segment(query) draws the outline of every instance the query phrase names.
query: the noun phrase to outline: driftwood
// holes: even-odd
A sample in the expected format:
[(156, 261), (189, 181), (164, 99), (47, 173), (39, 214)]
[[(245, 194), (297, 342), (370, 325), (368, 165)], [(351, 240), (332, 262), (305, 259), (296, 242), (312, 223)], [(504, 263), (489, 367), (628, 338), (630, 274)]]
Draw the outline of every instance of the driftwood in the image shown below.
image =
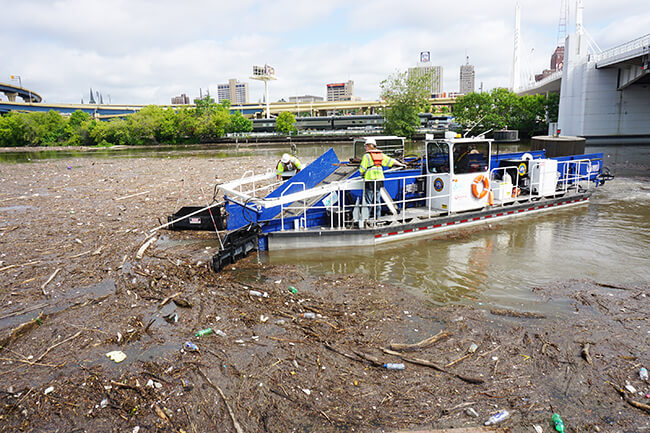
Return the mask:
[(45, 317), (45, 313), (41, 312), (38, 317), (22, 324), (13, 329), (7, 336), (0, 340), (0, 350), (1, 350), (21, 336), (35, 328), (40, 325)]
[(448, 374), (456, 377), (468, 383), (475, 384), (480, 384), (485, 383), (483, 379), (464, 376), (456, 373), (450, 372), (443, 368), (438, 366), (432, 362), (423, 359), (407, 357), (400, 353), (384, 348), (382, 352), (399, 357), (403, 360), (410, 363), (431, 368), (440, 372)]
[(439, 333), (433, 336), (414, 344), (406, 344), (392, 343), (388, 346), (391, 350), (403, 352), (417, 351), (422, 349), (427, 348), (433, 345), (440, 340), (449, 336), (449, 334), (441, 330)]
[(159, 309), (166, 305), (166, 304), (177, 296), (181, 294), (183, 292), (177, 292), (169, 296), (159, 303), (158, 306)]
[(616, 390), (627, 403), (636, 408), (641, 409), (649, 413), (650, 413), (650, 405), (645, 404), (631, 399), (627, 395), (626, 391), (622, 388), (610, 382), (608, 382)]
[(41, 290), (43, 294), (43, 295), (47, 296), (47, 294), (45, 290), (45, 288), (56, 276), (61, 270), (61, 268), (57, 268), (51, 275), (46, 282), (42, 285), (41, 286)]
[(76, 338), (80, 335), (81, 335), (82, 331), (78, 331), (77, 333), (70, 337), (62, 341), (51, 346), (41, 355), (33, 362), (35, 363), (40, 362), (50, 351), (59, 346), (67, 342)]
[(223, 400), (232, 421), (235, 429), (237, 433), (244, 433), (240, 425), (237, 421), (231, 408), (223, 392), (219, 386), (214, 384), (203, 371), (199, 368), (197, 369), (199, 373), (206, 381), (212, 388), (216, 389), (219, 394)]
[(544, 314), (528, 312), (520, 312), (512, 310), (500, 309), (490, 309), (490, 313), (494, 315), (513, 317), (522, 318), (543, 318), (547, 317)]
[(136, 254), (136, 259), (138, 259), (138, 260), (142, 258), (147, 248), (158, 239), (155, 237), (151, 237), (140, 247)]
[(507, 428), (503, 428), (483, 427), (470, 427), (466, 428), (456, 428), (446, 429), (424, 430), (401, 430), (393, 433), (509, 433), (511, 429)]
[(115, 198), (115, 201), (119, 201), (125, 199), (141, 195), (146, 194), (150, 192), (149, 190), (141, 192), (140, 192), (117, 198)]
[(4, 267), (0, 268), (0, 272), (11, 269), (17, 267), (22, 267), (40, 263), (41, 262), (37, 260), (37, 261), (28, 262), (23, 264), (18, 264), (8, 265)]

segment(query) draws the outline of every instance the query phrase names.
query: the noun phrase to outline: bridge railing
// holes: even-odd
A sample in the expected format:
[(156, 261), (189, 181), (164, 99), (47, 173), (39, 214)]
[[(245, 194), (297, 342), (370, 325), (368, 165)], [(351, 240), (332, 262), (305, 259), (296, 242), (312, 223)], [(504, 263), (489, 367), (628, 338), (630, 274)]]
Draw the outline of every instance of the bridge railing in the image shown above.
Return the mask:
[(562, 78), (562, 71), (555, 71), (542, 79), (521, 87), (516, 91), (518, 92), (522, 91), (526, 91), (540, 87), (541, 87), (548, 83)]
[(593, 54), (591, 58), (593, 61), (597, 62), (629, 52), (636, 49), (650, 46), (650, 34), (648, 34), (638, 38), (615, 47), (607, 50), (600, 53)]

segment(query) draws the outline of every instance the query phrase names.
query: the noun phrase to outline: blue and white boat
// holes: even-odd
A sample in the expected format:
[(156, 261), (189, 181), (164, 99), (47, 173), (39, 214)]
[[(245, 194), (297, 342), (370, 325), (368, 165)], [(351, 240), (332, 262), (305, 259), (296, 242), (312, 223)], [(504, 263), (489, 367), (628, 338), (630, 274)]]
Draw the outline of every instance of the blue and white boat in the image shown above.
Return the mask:
[(378, 205), (365, 204), (363, 197), (364, 181), (359, 172), (359, 162), (363, 152), (363, 137), (355, 142), (355, 157), (341, 162), (333, 150), (329, 150), (288, 180), (277, 183), (275, 173), (248, 174), (237, 180), (218, 185), (218, 189), (223, 193), (223, 200), (207, 209), (189, 208), (170, 217), (170, 226), (177, 228), (211, 228), (217, 231), (222, 249), (213, 257), (213, 268), (217, 271), (254, 250), (310, 249), (352, 247), (366, 247), (439, 233), (511, 218), (520, 217), (586, 204), (595, 188), (612, 178), (603, 166), (603, 153), (595, 153), (547, 158), (544, 151), (492, 154), (492, 141), (484, 138), (459, 138), (448, 134), (443, 140), (427, 135), (421, 155), (404, 157), (404, 140), (399, 137), (374, 137), (378, 148), (389, 156), (402, 159), (408, 167), (386, 170), (383, 185), (373, 185), (382, 199)]

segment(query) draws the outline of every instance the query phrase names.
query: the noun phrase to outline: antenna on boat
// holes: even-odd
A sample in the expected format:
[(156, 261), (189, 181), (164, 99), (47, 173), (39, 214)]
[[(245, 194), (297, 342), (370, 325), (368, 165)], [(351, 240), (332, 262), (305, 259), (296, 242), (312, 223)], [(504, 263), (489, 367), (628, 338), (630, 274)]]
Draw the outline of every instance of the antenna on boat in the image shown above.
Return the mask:
[[(466, 138), (470, 131), (480, 123), (487, 115), (486, 113), (484, 116), (483, 116), (473, 124), (471, 128), (467, 130), (463, 136), (463, 138)], [(486, 133), (489, 132), (488, 130)]]

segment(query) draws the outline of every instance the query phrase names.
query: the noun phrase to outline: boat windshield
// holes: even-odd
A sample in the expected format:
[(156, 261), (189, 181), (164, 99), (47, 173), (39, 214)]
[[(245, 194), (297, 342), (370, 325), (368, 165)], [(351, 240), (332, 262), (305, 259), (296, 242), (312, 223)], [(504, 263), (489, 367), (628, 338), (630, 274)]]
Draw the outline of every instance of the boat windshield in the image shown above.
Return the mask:
[(449, 173), (449, 145), (445, 142), (429, 142), (427, 145), (427, 173)]
[(471, 143), (455, 143), (453, 151), (454, 153), (454, 174), (461, 174), (477, 172), (484, 172), (488, 171), (489, 163), (489, 142), (473, 142)]

